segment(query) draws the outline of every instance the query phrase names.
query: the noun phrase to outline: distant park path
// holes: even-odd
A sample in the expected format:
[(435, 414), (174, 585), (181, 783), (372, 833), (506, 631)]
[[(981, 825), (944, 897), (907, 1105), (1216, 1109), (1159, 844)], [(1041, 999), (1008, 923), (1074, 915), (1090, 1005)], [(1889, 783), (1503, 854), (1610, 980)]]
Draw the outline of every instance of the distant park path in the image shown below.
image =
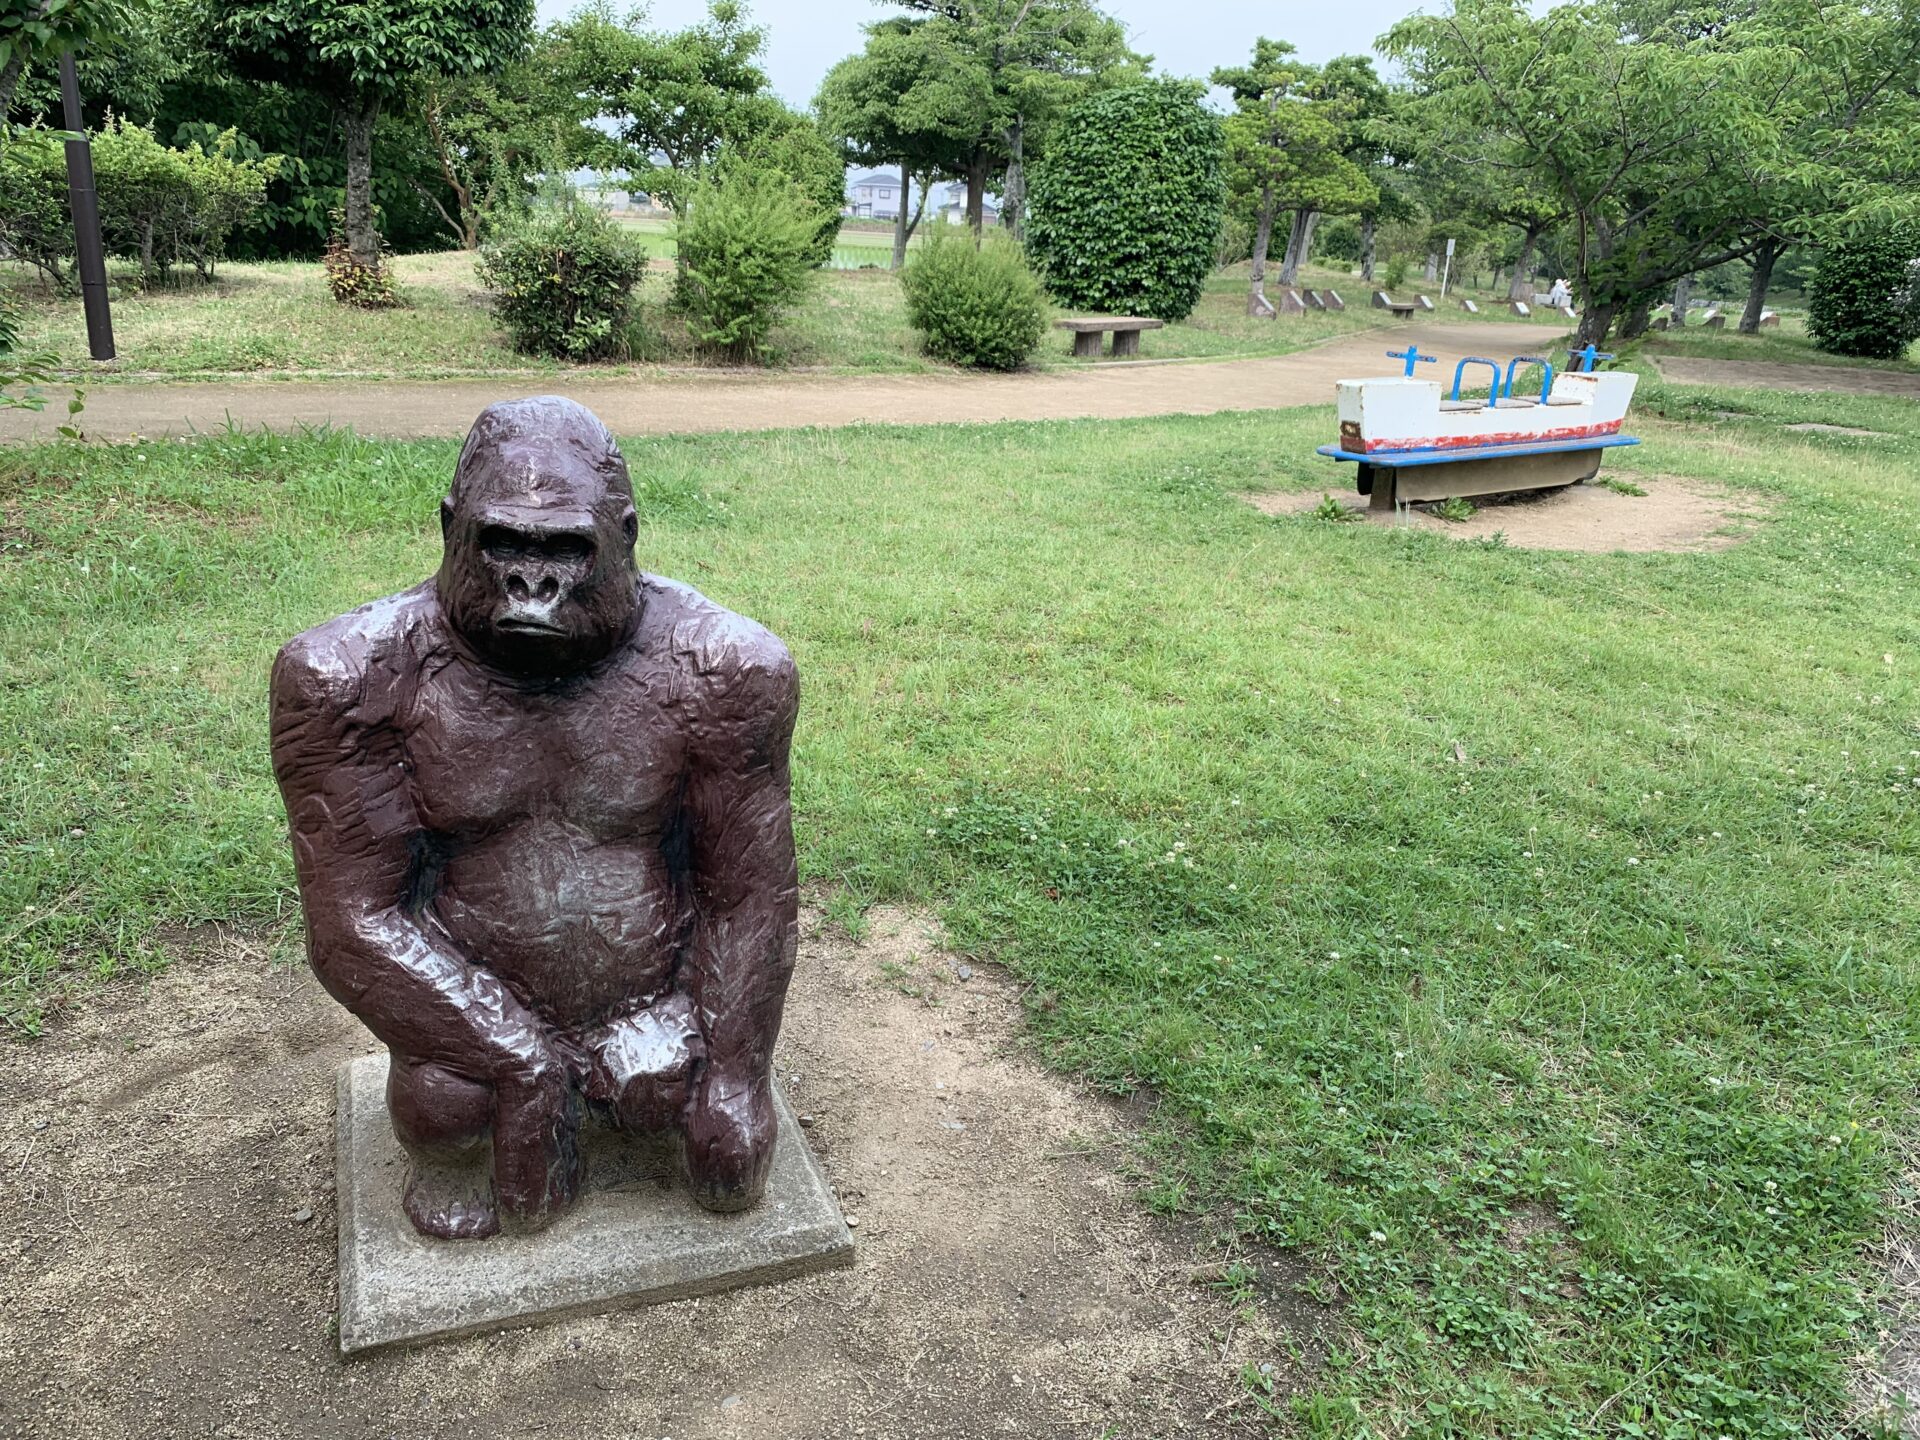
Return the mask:
[[(1118, 364), (1008, 376), (949, 374), (900, 376), (682, 372), (601, 378), (583, 374), (494, 380), (192, 383), (133, 383), (93, 386), (81, 421), (89, 436), (110, 440), (207, 432), (234, 425), (283, 429), (330, 424), (383, 440), (463, 436), (477, 412), (493, 401), (543, 393), (562, 393), (592, 408), (618, 435), (638, 435), (888, 424), (912, 425), (1199, 414), (1331, 403), (1336, 379), (1395, 372), (1384, 352), (1413, 342), (1443, 363), (1421, 367), (1423, 377), (1450, 378), (1454, 362), (1468, 354), (1536, 353), (1550, 339), (1541, 327), (1496, 323), (1437, 324), (1418, 322), (1380, 327), (1281, 357), (1161, 364)], [(0, 442), (52, 437), (66, 407), (55, 402), (44, 412), (0, 411)]]

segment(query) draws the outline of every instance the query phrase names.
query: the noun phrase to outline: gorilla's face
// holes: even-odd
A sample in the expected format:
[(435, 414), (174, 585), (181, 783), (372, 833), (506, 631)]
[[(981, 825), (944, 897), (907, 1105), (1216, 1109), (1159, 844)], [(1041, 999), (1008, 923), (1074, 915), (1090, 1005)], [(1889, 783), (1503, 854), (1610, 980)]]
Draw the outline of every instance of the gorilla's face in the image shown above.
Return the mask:
[(444, 551), (438, 586), (442, 607), (453, 627), (484, 662), (512, 675), (556, 679), (590, 667), (613, 651), (631, 631), (637, 605), (636, 574), (632, 551), (638, 528), (623, 461), (597, 421), (583, 434), (567, 412), (533, 417), (557, 423), (533, 427), (517, 423), (507, 435), (482, 433), (490, 417), (511, 407), (494, 407), (476, 427), (442, 512)]

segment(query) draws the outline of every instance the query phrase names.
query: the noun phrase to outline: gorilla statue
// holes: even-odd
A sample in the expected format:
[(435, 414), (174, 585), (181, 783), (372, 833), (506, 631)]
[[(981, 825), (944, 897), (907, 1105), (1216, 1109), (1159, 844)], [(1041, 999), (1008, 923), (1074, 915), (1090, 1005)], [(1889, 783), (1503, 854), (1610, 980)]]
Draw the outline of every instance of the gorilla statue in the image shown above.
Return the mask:
[(411, 1163), (403, 1205), (414, 1227), (433, 1238), (472, 1239), (545, 1225), (575, 1201), (585, 1178), (578, 1133), (584, 1108), (623, 1132), (678, 1137), (691, 1194), (712, 1211), (746, 1210), (761, 1198), (776, 1141), (770, 1062), (796, 949), (797, 889), (789, 794), (789, 749), (799, 700), (796, 667), (775, 636), (680, 584), (638, 572), (633, 553), (638, 527), (627, 466), (610, 432), (583, 406), (549, 396), (490, 406), (473, 425), (442, 508), (443, 560), (436, 579), (312, 629), (284, 647), (272, 672), (272, 756), (291, 827), (311, 963), (322, 984), (391, 1050), (387, 1103)]

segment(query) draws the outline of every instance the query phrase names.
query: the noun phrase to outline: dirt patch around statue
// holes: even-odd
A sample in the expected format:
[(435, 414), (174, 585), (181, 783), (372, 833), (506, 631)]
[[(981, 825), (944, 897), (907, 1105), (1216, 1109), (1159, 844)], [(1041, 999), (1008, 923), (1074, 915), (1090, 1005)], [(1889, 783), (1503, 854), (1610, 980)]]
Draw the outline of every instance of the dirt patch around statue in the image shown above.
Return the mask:
[(257, 937), (205, 934), (169, 972), (75, 1005), (42, 1041), (0, 1047), (0, 1436), (29, 1437), (438, 1437), (547, 1435), (574, 1440), (731, 1440), (735, 1437), (1207, 1436), (1266, 1433), (1241, 1368), (1270, 1367), (1279, 1406), (1339, 1333), (1338, 1314), (1301, 1294), (1312, 1273), (1285, 1255), (1228, 1253), (1140, 1208), (1129, 1176), (1137, 1133), (1119, 1109), (1051, 1076), (1020, 1051), (1017, 988), (944, 953), (924, 916), (883, 910), (859, 945), (810, 916), (778, 1057), (779, 1076), (856, 1229), (856, 1268), (797, 1282), (342, 1362), (335, 1349), (334, 1083), (338, 1065), (374, 1045), (303, 969), (275, 963)]
[(1473, 514), (1462, 522), (1442, 519), (1435, 504), (1414, 505), (1401, 512), (1372, 512), (1368, 497), (1325, 490), (1242, 496), (1247, 502), (1267, 515), (1305, 517), (1320, 507), (1329, 495), (1358, 521), (1385, 526), (1409, 526), (1464, 540), (1490, 540), (1497, 535), (1516, 548), (1596, 553), (1704, 552), (1728, 548), (1749, 537), (1771, 509), (1765, 498), (1679, 477), (1634, 475), (1630, 482), (1646, 494), (1624, 494), (1597, 483), (1476, 500)]

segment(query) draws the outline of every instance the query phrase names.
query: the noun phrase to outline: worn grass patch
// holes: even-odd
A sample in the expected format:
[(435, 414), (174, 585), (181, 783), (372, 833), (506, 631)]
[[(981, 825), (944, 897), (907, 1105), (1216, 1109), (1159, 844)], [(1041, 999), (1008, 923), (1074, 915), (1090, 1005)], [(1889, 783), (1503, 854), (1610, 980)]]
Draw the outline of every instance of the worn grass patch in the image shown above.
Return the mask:
[[(1741, 549), (1702, 555), (1595, 556), (1534, 552), (1252, 511), (1236, 492), (1329, 489), (1321, 411), (1129, 422), (797, 433), (634, 442), (645, 562), (767, 622), (793, 644), (807, 687), (795, 769), (805, 874), (840, 890), (843, 925), (876, 900), (936, 901), (957, 944), (1022, 976), (1042, 1052), (1105, 1087), (1159, 1097), (1151, 1205), (1206, 1214), (1319, 1259), (1345, 1294), (1354, 1337), (1305, 1400), (1260, 1396), (1311, 1433), (1346, 1436), (1795, 1436), (1844, 1432), (1846, 1367), (1869, 1326), (1877, 1282), (1868, 1265), (1920, 1082), (1916, 960), (1920, 668), (1920, 416), (1902, 402), (1648, 389), (1642, 448), (1608, 470), (1687, 475), (1772, 499), (1775, 517)], [(264, 688), (271, 651), (289, 633), (428, 573), (451, 444), (374, 444), (340, 435), (17, 453), (1, 488), (0, 980), (9, 1025), (30, 1032), (67, 988), (151, 962), (160, 925), (292, 915), (283, 825), (267, 769)], [(1883, 440), (1782, 433), (1780, 420), (1821, 418), (1892, 432)]]

